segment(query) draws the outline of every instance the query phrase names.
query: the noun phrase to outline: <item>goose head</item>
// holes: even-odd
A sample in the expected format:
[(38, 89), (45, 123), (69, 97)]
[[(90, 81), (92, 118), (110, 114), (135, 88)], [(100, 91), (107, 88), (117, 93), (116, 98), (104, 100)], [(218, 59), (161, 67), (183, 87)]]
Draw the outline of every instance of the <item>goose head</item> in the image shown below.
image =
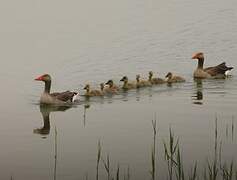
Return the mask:
[(173, 78), (172, 77), (172, 73), (170, 72), (169, 71), (165, 77), (169, 79)]
[(128, 80), (127, 76), (125, 76), (119, 81), (127, 82)]
[(204, 54), (201, 52), (197, 52), (199, 53), (195, 53), (192, 57), (192, 59), (204, 59)]
[(136, 74), (136, 79), (138, 83), (140, 78), (140, 77), (139, 73), (137, 76)]
[(149, 79), (151, 79), (153, 75), (153, 72), (151, 71), (149, 71)]
[(112, 87), (113, 85), (113, 80), (108, 80), (105, 84), (110, 86), (108, 87)]
[(39, 81), (47, 82), (51, 81), (51, 78), (49, 74), (45, 74), (43, 75), (42, 75), (34, 79), (34, 80)]
[(88, 92), (90, 88), (90, 87), (89, 83), (88, 85), (87, 83), (83, 89), (87, 90)]

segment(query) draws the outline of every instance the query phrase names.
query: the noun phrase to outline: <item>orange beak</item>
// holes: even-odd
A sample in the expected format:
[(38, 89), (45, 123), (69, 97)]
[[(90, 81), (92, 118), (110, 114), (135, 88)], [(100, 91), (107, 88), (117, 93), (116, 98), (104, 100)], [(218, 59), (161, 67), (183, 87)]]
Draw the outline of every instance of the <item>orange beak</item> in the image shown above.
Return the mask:
[(43, 77), (41, 76), (38, 77), (33, 80), (39, 81), (43, 81)]

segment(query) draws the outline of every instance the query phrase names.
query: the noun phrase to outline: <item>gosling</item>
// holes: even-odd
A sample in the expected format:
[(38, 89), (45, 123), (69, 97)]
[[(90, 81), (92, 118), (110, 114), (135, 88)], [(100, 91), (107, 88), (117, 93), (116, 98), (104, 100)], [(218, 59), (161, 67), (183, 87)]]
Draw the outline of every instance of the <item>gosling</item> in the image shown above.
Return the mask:
[(167, 82), (163, 79), (159, 78), (152, 78), (153, 76), (153, 72), (151, 71), (149, 71), (149, 80), (151, 83), (152, 84), (162, 84)]
[(103, 84), (103, 88), (101, 83), (101, 90), (90, 90), (90, 85), (89, 84), (85, 84), (87, 85), (83, 88), (87, 91), (86, 92), (84, 95), (87, 97), (99, 96), (103, 96), (104, 95), (103, 90), (104, 86)]
[(114, 80), (108, 80), (105, 84), (109, 86), (104, 89), (104, 90), (106, 93), (113, 94), (118, 94), (118, 90), (119, 90), (118, 86), (115, 85), (113, 81)]
[(119, 81), (123, 81), (124, 83), (122, 87), (123, 91), (124, 90), (134, 89), (137, 88), (135, 83), (128, 82), (128, 80), (127, 76), (125, 76)]
[(179, 76), (175, 76), (170, 72), (166, 75), (167, 81), (167, 83), (174, 83), (181, 82), (185, 82), (185, 79), (183, 77)]
[(140, 75), (138, 75), (140, 74), (136, 75), (136, 86), (137, 88), (144, 87), (152, 86), (152, 83), (148, 80), (149, 81), (144, 80), (140, 80)]

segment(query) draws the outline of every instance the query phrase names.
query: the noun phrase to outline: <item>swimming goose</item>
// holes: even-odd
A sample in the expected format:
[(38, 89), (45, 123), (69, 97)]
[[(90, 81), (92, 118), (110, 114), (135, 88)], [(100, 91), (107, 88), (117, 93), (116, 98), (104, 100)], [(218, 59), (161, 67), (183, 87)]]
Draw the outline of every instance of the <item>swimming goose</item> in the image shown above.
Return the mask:
[(50, 93), (51, 85), (51, 78), (49, 74), (45, 74), (41, 76), (40, 76), (34, 79), (37, 81), (43, 81), (45, 84), (44, 92), (42, 94), (40, 98), (40, 103), (45, 104), (65, 104), (75, 102), (79, 100), (79, 93), (77, 92), (70, 92), (70, 91)]
[(128, 79), (127, 76), (125, 76), (119, 81), (123, 81), (124, 83), (122, 87), (123, 90), (135, 89), (136, 88), (136, 84), (129, 82), (128, 83)]
[(140, 74), (136, 75), (136, 84), (137, 88), (144, 87), (152, 86), (152, 83), (149, 81), (144, 80), (140, 80), (140, 75), (138, 75)]
[(159, 78), (152, 78), (153, 76), (153, 72), (151, 71), (149, 71), (149, 81), (153, 84), (162, 84), (167, 82), (163, 79)]
[[(87, 85), (83, 88), (87, 91), (86, 92), (84, 95), (88, 97), (99, 96), (103, 96), (103, 94), (104, 96), (103, 91), (99, 90), (92, 90), (90, 89), (90, 85), (89, 84), (85, 84)], [(101, 88), (102, 90), (102, 87), (100, 84)]]
[(108, 80), (105, 84), (109, 86), (105, 88), (104, 87), (104, 91), (107, 93), (114, 94), (118, 94), (118, 90), (119, 90), (118, 86), (115, 85), (113, 81), (114, 80)]
[(228, 74), (228, 72), (234, 67), (227, 67), (225, 62), (222, 63), (216, 66), (211, 67), (203, 68), (204, 62), (204, 54), (202, 52), (198, 52), (192, 56), (192, 59), (197, 59), (198, 61), (198, 66), (196, 70), (195, 70), (193, 74), (194, 78), (209, 78), (213, 77), (220, 78), (225, 78)]
[(114, 80), (109, 80), (104, 84), (109, 85), (109, 88), (117, 90), (119, 89), (118, 86), (115, 85), (113, 81)]
[(184, 78), (179, 76), (175, 76), (170, 72), (166, 75), (167, 81), (167, 83), (172, 83), (181, 82), (185, 82), (185, 79)]

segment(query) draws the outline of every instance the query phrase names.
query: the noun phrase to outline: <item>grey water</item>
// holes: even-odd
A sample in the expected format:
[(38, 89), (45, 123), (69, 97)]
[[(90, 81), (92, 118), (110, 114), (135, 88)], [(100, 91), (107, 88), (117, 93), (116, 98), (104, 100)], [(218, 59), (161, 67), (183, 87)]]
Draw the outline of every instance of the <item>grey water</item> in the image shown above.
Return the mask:
[[(36, 180), (63, 179), (95, 179), (97, 151), (97, 144), (100, 139), (102, 146), (102, 156), (110, 155), (113, 174), (119, 162), (122, 175), (129, 166), (132, 179), (150, 179), (151, 162), (150, 157), (152, 141), (152, 120), (157, 119), (158, 134), (157, 145), (157, 167), (159, 176), (163, 177), (167, 169), (163, 159), (163, 140), (167, 139), (170, 126), (180, 140), (184, 159), (187, 166), (197, 161), (201, 164), (213, 153), (215, 118), (218, 117), (218, 127), (219, 137), (223, 142), (223, 160), (236, 160), (237, 137), (235, 132), (230, 138), (232, 122), (237, 126), (237, 70), (232, 71), (232, 77), (224, 80), (212, 80), (194, 81), (192, 77), (193, 70), (197, 67), (197, 62), (191, 59), (193, 53), (200, 51), (204, 52), (206, 66), (216, 65), (224, 60), (229, 65), (237, 68), (237, 20), (237, 1), (207, 0), (192, 1), (188, 0), (145, 0), (55, 1), (32, 1), (28, 0), (18, 1), (0, 1), (0, 20), (1, 24), (0, 33), (0, 77), (1, 85), (0, 122), (0, 179), (8, 179), (13, 178), (19, 180), (32, 179)], [(56, 108), (40, 107), (38, 101), (43, 89), (43, 84), (33, 80), (38, 76), (48, 72), (52, 77), (52, 91), (76, 90), (83, 94), (83, 86), (89, 82), (93, 88), (99, 88), (100, 83), (112, 78), (118, 85), (120, 77), (127, 75), (129, 79), (134, 80), (137, 73), (146, 78), (149, 70), (153, 70), (156, 76), (164, 77), (169, 70), (186, 78), (186, 82), (170, 86), (164, 85), (138, 90), (134, 90), (111, 97), (99, 98), (93, 98), (70, 108)], [(57, 131), (57, 170), (55, 173), (55, 127)], [(106, 178), (106, 173), (102, 163), (100, 169), (100, 179)]]

